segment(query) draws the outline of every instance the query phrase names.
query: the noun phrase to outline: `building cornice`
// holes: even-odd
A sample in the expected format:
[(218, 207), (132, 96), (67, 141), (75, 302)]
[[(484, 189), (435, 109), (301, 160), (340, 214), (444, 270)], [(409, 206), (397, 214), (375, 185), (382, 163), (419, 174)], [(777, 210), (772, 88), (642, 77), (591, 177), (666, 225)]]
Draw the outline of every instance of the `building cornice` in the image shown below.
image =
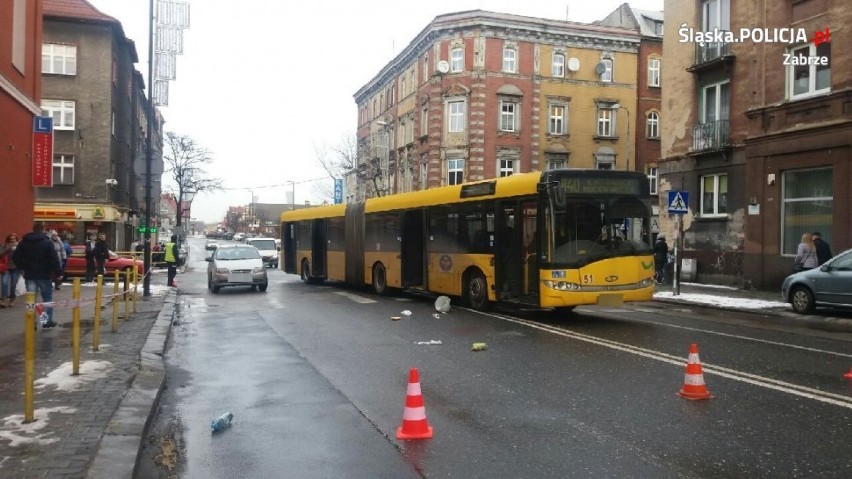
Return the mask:
[(470, 32), (486, 37), (525, 41), (537, 43), (557, 43), (562, 46), (634, 53), (638, 51), (641, 36), (636, 32), (630, 29), (547, 19), (475, 10), (438, 16), (431, 22), (392, 60), (371, 80), (354, 94), (355, 104), (360, 104), (378, 90), (382, 88), (425, 53), (429, 52), (435, 40), (442, 38), (452, 38)]
[(41, 107), (31, 98), (23, 92), (4, 75), (0, 72), (0, 90), (1, 90), (9, 94), (12, 98), (29, 111), (35, 116), (41, 115), (42, 111)]

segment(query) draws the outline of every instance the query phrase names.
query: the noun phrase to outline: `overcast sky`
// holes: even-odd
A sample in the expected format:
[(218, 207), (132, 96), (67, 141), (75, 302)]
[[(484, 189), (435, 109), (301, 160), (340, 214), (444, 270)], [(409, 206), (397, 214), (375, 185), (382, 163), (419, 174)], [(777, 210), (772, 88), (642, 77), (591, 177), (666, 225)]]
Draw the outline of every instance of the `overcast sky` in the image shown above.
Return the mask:
[[(192, 217), (207, 221), (220, 221), (228, 207), (249, 204), (253, 193), (259, 203), (286, 203), (285, 192), (295, 188), (296, 203), (321, 201), (319, 184), (331, 186), (331, 181), (316, 160), (315, 147), (338, 144), (343, 136), (355, 134), (357, 115), (353, 95), (439, 14), (476, 9), (563, 20), (585, 23), (601, 19), (625, 2), (618, 0), (577, 1), (531, 0), (432, 0), (424, 2), (393, 0), (194, 0), (190, 2), (191, 25), (184, 33), (184, 53), (177, 58), (177, 80), (170, 82), (168, 106), (161, 109), (166, 121), (165, 130), (192, 137), (197, 143), (211, 151), (214, 161), (210, 174), (223, 179), (227, 190), (199, 194), (192, 206)], [(140, 61), (136, 67), (147, 78), (149, 0), (88, 0), (99, 10), (118, 19), (136, 46)], [(630, 3), (636, 8), (661, 11), (664, 0), (637, 0)]]

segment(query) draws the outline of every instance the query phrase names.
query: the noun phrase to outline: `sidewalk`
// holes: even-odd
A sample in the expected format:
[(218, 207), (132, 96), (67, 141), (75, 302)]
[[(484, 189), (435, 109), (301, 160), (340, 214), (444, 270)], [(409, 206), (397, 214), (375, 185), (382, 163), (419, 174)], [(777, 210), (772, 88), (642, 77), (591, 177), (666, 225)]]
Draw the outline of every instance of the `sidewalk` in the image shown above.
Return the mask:
[[(0, 477), (29, 478), (76, 478), (131, 479), (149, 417), (153, 415), (165, 376), (163, 355), (176, 302), (176, 290), (165, 287), (165, 272), (154, 271), (151, 282), (152, 297), (141, 298), (129, 322), (119, 317), (119, 332), (111, 333), (112, 305), (103, 310), (99, 352), (92, 351), (93, 303), (81, 308), (80, 374), (72, 377), (71, 309), (56, 309), (54, 319), (60, 326), (36, 332), (35, 422), (24, 425), (23, 297), (14, 308), (0, 309), (0, 320), (5, 326), (0, 333), (0, 426)], [(659, 287), (654, 300), (668, 303), (752, 312), (766, 321), (852, 333), (852, 314), (796, 315), (778, 294), (682, 282), (679, 295), (673, 295), (671, 285)], [(72, 298), (72, 284), (65, 284), (60, 291), (54, 291), (54, 300), (60, 302)], [(95, 289), (91, 286), (83, 286), (80, 298), (94, 299)], [(112, 284), (108, 283), (107, 292), (112, 293)]]
[(741, 312), (752, 313), (771, 323), (837, 332), (852, 333), (852, 311), (818, 310), (814, 313), (805, 315), (794, 312), (790, 304), (783, 302), (780, 291), (776, 292), (738, 289), (733, 287), (681, 282), (679, 294), (675, 296), (672, 284), (660, 285), (654, 295), (654, 300), (674, 304), (689, 305)]
[[(111, 333), (113, 309), (110, 303), (101, 312), (100, 342), (98, 351), (93, 351), (93, 335), (95, 286), (81, 286), (79, 375), (73, 376), (73, 357), (71, 343), (73, 309), (61, 303), (72, 298), (73, 285), (65, 282), (60, 291), (54, 291), (54, 302), (61, 304), (54, 311), (55, 329), (37, 329), (35, 341), (34, 423), (24, 424), (24, 330), (25, 298), (17, 298), (15, 307), (0, 309), (0, 320), (5, 325), (0, 348), (0, 367), (3, 373), (0, 389), (0, 477), (31, 478), (131, 478), (149, 415), (153, 412), (164, 378), (163, 353), (174, 308), (176, 291), (165, 286), (165, 274), (153, 270), (151, 282), (151, 296), (143, 298), (140, 290), (136, 310), (127, 321), (123, 318), (124, 304), (119, 304), (118, 333)], [(110, 281), (104, 285), (104, 295), (112, 294), (113, 286)]]

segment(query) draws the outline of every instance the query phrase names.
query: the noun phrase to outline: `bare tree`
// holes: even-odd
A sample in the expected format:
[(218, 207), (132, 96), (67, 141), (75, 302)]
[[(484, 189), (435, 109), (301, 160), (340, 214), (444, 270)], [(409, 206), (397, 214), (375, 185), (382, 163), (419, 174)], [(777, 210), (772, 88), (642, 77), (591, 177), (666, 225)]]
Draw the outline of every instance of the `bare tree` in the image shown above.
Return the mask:
[(197, 144), (192, 138), (169, 131), (165, 136), (163, 158), (166, 165), (165, 173), (170, 173), (171, 177), (177, 185), (178, 193), (176, 200), (177, 211), (176, 226), (181, 226), (182, 209), (182, 202), (184, 197), (189, 194), (194, 194), (204, 191), (210, 191), (222, 188), (222, 180), (208, 176), (209, 165), (213, 160), (211, 153), (206, 149)]
[(318, 161), (331, 178), (342, 178), (357, 166), (357, 148), (355, 134), (343, 134), (337, 144), (331, 145), (315, 145), (315, 150)]
[[(331, 144), (315, 145), (314, 147), (317, 160), (322, 167), (332, 179), (343, 179), (346, 175), (357, 167), (357, 144), (355, 135), (354, 134), (343, 134), (340, 139), (336, 144)], [(333, 187), (326, 186), (318, 186), (314, 189), (319, 191), (324, 198), (333, 198)]]

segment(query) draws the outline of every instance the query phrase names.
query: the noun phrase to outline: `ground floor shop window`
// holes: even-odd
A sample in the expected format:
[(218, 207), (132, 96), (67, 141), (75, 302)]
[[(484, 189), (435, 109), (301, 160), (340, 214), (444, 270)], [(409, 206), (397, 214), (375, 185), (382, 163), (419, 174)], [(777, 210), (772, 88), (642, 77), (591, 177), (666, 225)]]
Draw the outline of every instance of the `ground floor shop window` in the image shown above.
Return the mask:
[(803, 233), (821, 232), (823, 240), (831, 244), (833, 207), (833, 173), (831, 168), (792, 170), (783, 173), (783, 199), (781, 216), (782, 252), (787, 255), (794, 255)]

